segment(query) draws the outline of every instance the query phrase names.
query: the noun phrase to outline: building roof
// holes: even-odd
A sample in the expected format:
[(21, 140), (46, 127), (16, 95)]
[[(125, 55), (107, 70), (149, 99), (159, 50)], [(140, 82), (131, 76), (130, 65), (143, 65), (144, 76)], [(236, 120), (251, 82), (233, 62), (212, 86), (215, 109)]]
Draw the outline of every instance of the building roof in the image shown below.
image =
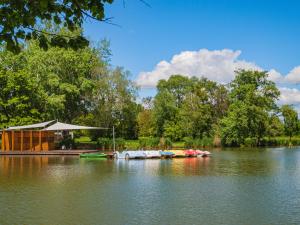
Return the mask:
[(31, 129), (40, 128), (44, 128), (55, 121), (56, 120), (52, 120), (50, 121), (39, 123), (29, 125), (21, 126), (13, 126), (6, 129), (4, 130), (16, 130)]
[(51, 131), (68, 130), (92, 130), (109, 129), (107, 128), (96, 127), (82, 126), (69, 124), (65, 123), (57, 122), (52, 125), (43, 129), (43, 131)]

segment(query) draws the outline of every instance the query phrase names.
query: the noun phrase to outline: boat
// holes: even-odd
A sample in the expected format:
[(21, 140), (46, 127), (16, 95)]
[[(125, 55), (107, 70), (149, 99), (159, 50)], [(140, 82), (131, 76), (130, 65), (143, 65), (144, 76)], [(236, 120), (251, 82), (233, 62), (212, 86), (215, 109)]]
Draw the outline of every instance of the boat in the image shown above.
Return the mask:
[(207, 157), (211, 155), (212, 154), (208, 151), (204, 151), (202, 155), (202, 157)]
[(107, 158), (107, 154), (103, 153), (82, 153), (81, 155), (80, 153), (80, 158)]
[(127, 150), (122, 152), (116, 151), (115, 157), (118, 159), (145, 159), (146, 157), (146, 155), (144, 151), (138, 151), (140, 150), (134, 151), (131, 150), (127, 151)]
[(159, 152), (161, 157), (164, 158), (173, 158), (174, 157), (174, 153), (173, 152), (160, 150)]
[(184, 150), (185, 153), (187, 157), (197, 157), (198, 153), (197, 151), (192, 149), (187, 149), (189, 150)]
[(161, 155), (159, 151), (153, 150), (148, 150), (144, 151), (144, 152), (146, 156), (146, 158), (161, 158)]
[(179, 158), (182, 157), (180, 158), (186, 157), (186, 153), (182, 150), (169, 150), (169, 152), (171, 152), (175, 155), (173, 156)]
[(195, 150), (197, 152), (197, 156), (200, 157), (207, 157), (211, 155), (211, 153), (209, 151)]

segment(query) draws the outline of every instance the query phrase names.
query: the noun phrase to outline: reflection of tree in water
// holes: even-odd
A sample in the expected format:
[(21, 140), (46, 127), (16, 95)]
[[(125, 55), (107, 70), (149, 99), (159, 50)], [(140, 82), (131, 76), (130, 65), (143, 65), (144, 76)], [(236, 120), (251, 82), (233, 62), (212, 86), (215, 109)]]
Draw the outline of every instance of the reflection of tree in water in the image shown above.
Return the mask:
[(271, 152), (266, 151), (263, 149), (258, 149), (260, 150), (254, 149), (249, 150), (247, 149), (237, 150), (227, 150), (220, 152), (214, 156), (214, 163), (212, 164), (213, 168), (211, 168), (215, 173), (217, 175), (268, 175), (274, 173), (278, 166), (278, 161)]

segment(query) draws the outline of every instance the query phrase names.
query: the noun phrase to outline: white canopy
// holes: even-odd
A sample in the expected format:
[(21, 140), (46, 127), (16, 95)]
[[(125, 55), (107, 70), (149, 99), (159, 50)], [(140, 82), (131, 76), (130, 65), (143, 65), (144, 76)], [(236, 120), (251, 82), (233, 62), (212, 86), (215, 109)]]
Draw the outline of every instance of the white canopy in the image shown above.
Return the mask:
[(19, 130), (28, 129), (43, 128), (50, 124), (54, 122), (54, 120), (50, 121), (39, 123), (29, 125), (21, 126), (15, 126), (7, 128), (6, 130)]
[(67, 130), (94, 130), (105, 129), (109, 129), (107, 128), (96, 127), (82, 126), (69, 124), (65, 123), (57, 122), (56, 123), (50, 126), (43, 129), (45, 131), (50, 131)]

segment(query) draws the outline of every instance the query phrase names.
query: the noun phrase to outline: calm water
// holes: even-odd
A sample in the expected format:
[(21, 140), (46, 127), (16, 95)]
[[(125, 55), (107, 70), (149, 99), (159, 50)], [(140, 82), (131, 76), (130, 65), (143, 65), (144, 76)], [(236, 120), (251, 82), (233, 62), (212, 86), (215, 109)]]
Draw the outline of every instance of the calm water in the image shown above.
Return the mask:
[(241, 224), (300, 224), (300, 148), (290, 149), (277, 148), (271, 149), (246, 151), (238, 150), (214, 151), (213, 157), (204, 159), (198, 158), (163, 160), (134, 160), (130, 161), (96, 160), (79, 159), (78, 157), (0, 157), (0, 224), (52, 224), (68, 225), (81, 224), (110, 224), (114, 225), (133, 224), (160, 224), (164, 225), (201, 224), (226, 224), (230, 225)]

